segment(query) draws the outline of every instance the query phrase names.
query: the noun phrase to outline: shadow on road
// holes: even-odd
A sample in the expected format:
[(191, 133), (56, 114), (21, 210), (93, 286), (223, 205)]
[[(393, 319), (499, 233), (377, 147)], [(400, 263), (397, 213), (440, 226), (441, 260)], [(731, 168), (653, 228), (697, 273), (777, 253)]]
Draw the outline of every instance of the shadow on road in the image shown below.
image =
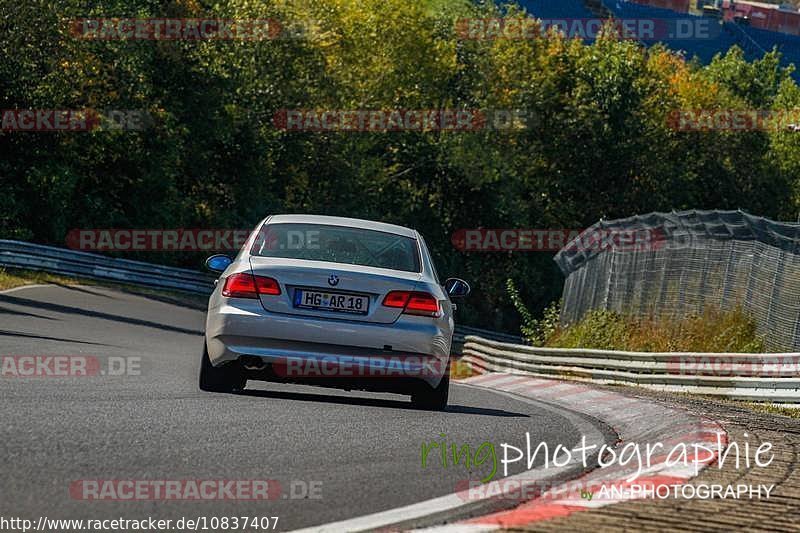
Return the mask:
[(9, 309), (4, 307), (0, 307), (0, 314), (5, 314), (19, 316), (25, 316), (47, 320), (56, 320), (55, 318), (33, 313), (25, 312), (17, 310)]
[[(377, 407), (394, 408), (416, 410), (409, 401), (361, 397), (340, 396), (321, 393), (319, 394), (296, 392), (260, 390), (252, 390), (246, 389), (235, 394), (240, 396), (303, 401), (308, 401)], [(530, 418), (528, 414), (489, 408), (457, 405), (449, 405), (443, 413), (454, 414), (462, 414), (503, 417)]]
[(167, 325), (162, 323), (128, 317), (74, 307), (13, 296), (4, 295), (0, 295), (0, 302), (20, 306), (66, 314), (76, 314), (99, 319), (108, 320), (174, 332), (192, 335), (202, 335), (204, 331)]
[(102, 346), (113, 346), (108, 344), (85, 341), (60, 337), (47, 336), (22, 332), (5, 330), (0, 330), (0, 336), (19, 337), (53, 341)]
[(95, 290), (91, 290), (85, 286), (67, 285), (68, 284), (59, 283), (51, 280), (48, 284), (58, 286), (58, 287), (72, 291), (88, 294), (93, 296), (97, 296), (109, 299), (113, 299), (111, 296)]

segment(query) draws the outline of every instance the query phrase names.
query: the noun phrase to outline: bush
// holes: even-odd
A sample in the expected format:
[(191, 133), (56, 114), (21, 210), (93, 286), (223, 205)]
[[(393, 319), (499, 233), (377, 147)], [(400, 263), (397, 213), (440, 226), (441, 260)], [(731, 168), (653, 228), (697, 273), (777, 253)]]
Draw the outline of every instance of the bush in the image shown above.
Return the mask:
[(506, 283), (508, 293), (511, 301), (521, 318), (521, 322), (520, 329), (523, 337), (533, 344), (538, 345), (544, 344), (557, 330), (559, 326), (561, 301), (552, 302), (543, 312), (543, 317), (540, 319), (536, 319), (527, 308), (513, 280), (509, 278)]
[(599, 310), (591, 311), (579, 322), (565, 329), (556, 329), (543, 344), (551, 347), (605, 349), (653, 352), (695, 352), (758, 353), (764, 351), (764, 338), (757, 334), (755, 321), (740, 307), (726, 311), (710, 308), (701, 313), (679, 318), (635, 318), (611, 311)]
[(631, 325), (625, 317), (613, 311), (596, 310), (590, 312), (578, 323), (564, 330), (558, 330), (545, 341), (546, 346), (569, 348), (586, 348), (616, 350), (630, 350), (630, 338), (632, 331)]

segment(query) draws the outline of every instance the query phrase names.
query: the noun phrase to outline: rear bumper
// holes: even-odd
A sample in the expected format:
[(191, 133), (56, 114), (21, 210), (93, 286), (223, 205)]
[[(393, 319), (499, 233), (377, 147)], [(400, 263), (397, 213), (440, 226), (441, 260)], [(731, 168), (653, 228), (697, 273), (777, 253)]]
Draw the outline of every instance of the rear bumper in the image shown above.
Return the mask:
[(410, 316), (404, 316), (392, 324), (375, 324), (343, 320), (329, 320), (265, 312), (258, 301), (217, 298), (218, 305), (209, 308), (206, 326), (206, 342), (210, 360), (216, 366), (245, 358), (252, 367), (254, 357), (272, 370), (266, 374), (285, 381), (325, 381), (348, 388), (351, 381), (373, 381), (376, 389), (390, 390), (400, 381), (424, 382), (433, 387), (437, 386), (446, 369), (452, 335), (452, 320)]

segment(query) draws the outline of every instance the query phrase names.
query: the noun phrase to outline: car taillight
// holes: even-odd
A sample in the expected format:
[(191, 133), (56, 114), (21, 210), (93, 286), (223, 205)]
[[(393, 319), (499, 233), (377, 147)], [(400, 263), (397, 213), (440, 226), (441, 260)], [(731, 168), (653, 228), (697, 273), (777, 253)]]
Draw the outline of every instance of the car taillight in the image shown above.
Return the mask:
[(409, 297), (410, 293), (406, 291), (393, 291), (388, 293), (384, 299), (382, 305), (389, 307), (400, 308), (404, 308), (408, 302)]
[(403, 313), (407, 314), (436, 317), (440, 314), (439, 301), (429, 293), (413, 291), (392, 291), (386, 295), (383, 301), (384, 306), (404, 309)]
[(280, 295), (281, 291), (280, 287), (278, 283), (275, 279), (269, 277), (259, 276), (254, 276), (256, 283), (257, 289), (259, 294), (272, 295)]
[(272, 295), (280, 295), (281, 291), (278, 282), (272, 278), (260, 276), (255, 276), (248, 273), (237, 273), (227, 277), (221, 294), (226, 297), (239, 298), (258, 298), (259, 294)]

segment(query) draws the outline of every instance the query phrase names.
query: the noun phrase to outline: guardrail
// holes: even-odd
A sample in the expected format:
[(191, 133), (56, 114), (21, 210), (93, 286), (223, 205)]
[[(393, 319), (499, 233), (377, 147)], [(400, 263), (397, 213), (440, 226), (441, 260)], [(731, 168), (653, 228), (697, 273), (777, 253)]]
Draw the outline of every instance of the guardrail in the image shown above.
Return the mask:
[(0, 266), (50, 272), (58, 274), (119, 282), (207, 294), (211, 292), (215, 276), (202, 272), (104, 256), (99, 254), (88, 253), (12, 240), (0, 240)]
[(554, 377), (605, 384), (637, 385), (660, 390), (689, 393), (756, 402), (800, 404), (800, 353), (776, 354), (717, 354), (628, 352), (601, 350), (544, 348), (498, 342), (469, 334), (465, 339), (462, 360), (481, 373), (496, 371), (516, 373), (546, 378)]
[[(153, 264), (144, 262), (113, 258), (99, 254), (83, 252), (13, 240), (0, 240), (0, 266), (4, 267), (43, 271), (64, 275), (111, 281), (204, 294), (211, 294), (215, 275), (197, 271)], [(504, 342), (518, 343), (522, 342), (521, 337), (465, 326), (457, 326), (453, 339), (453, 353), (460, 353), (466, 335), (476, 335)]]
[(504, 343), (521, 344), (525, 341), (522, 337), (498, 332), (465, 326), (457, 325), (452, 340), (451, 352), (459, 355), (463, 354), (463, 349), (466, 339), (471, 336), (484, 338)]

